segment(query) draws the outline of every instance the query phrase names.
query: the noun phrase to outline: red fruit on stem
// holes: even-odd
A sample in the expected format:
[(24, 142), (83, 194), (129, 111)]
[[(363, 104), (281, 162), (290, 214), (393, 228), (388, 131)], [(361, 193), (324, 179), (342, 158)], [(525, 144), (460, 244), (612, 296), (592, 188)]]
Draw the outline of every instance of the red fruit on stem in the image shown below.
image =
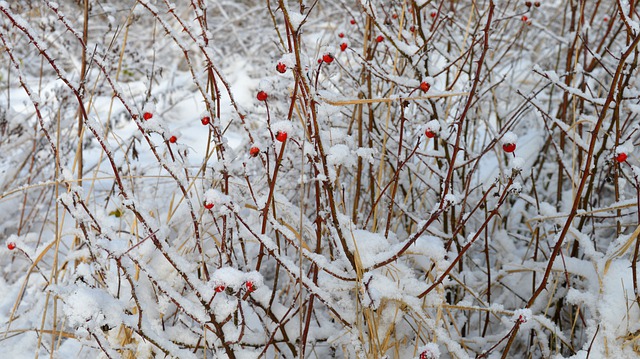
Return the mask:
[(10, 250), (14, 250), (16, 248), (16, 244), (13, 242), (8, 242), (7, 244), (7, 248)]
[(430, 16), (433, 18), (435, 18), (437, 15), (437, 11), (434, 10), (430, 12)]
[(267, 93), (264, 91), (259, 91), (256, 96), (256, 98), (260, 101), (266, 101), (268, 97)]
[(210, 122), (210, 117), (206, 116), (201, 119), (201, 121), (202, 125), (206, 125), (205, 126), (209, 124)]
[(541, 3), (539, 1), (535, 1), (537, 2), (534, 2), (534, 6), (536, 7), (540, 7)]
[(523, 22), (527, 22), (529, 20), (527, 16), (525, 15), (523, 15), (521, 19)]
[(376, 40), (379, 44), (380, 43), (384, 40), (384, 37), (381, 35), (380, 35), (378, 36), (377, 36)]
[(249, 153), (251, 157), (255, 157), (259, 155), (260, 149), (257, 147), (255, 146), (250, 148)]
[(626, 153), (622, 152), (616, 156), (616, 160), (620, 163), (622, 163), (626, 161), (628, 157), (628, 155)]
[(344, 32), (343, 34), (342, 32), (338, 34), (339, 39), (340, 38), (344, 38), (345, 34), (344, 36)]
[(334, 59), (334, 57), (329, 53), (323, 55), (322, 59), (325, 63), (330, 64)]
[(222, 292), (227, 288), (223, 285), (219, 285), (217, 286), (216, 286), (214, 290), (218, 293)]
[(409, 27), (409, 31), (412, 32), (416, 31), (415, 30), (415, 26), (413, 25), (412, 25)]
[(281, 62), (279, 62), (276, 66), (276, 70), (280, 73), (285, 73), (287, 68), (287, 66)]
[(604, 16), (603, 19), (604, 22), (608, 22), (609, 21), (609, 17), (608, 16)]
[(507, 144), (503, 144), (503, 150), (508, 153), (510, 153), (514, 152), (516, 148), (516, 144), (514, 143), (505, 143)]
[(340, 46), (340, 50), (344, 52), (347, 48), (349, 46), (345, 43), (341, 43)]
[(205, 201), (204, 204), (204, 206), (205, 208), (210, 210), (211, 209), (214, 207), (214, 204), (210, 202)]
[(277, 140), (280, 142), (284, 142), (287, 138), (288, 136), (286, 131), (277, 131), (275, 135), (276, 140)]
[(170, 143), (176, 143), (177, 141), (177, 137), (174, 135), (170, 137), (169, 140)]
[(398, 16), (395, 12), (392, 16), (393, 19), (397, 19), (398, 17)]
[(248, 281), (244, 283), (247, 290), (247, 292), (253, 292), (255, 289), (254, 285), (252, 281)]
[(318, 64), (321, 64), (323, 61), (321, 58), (317, 60)]
[(354, 25), (356, 24), (356, 20), (355, 19), (351, 19), (350, 22), (353, 26)]
[(532, 6), (532, 2), (530, 1), (526, 1), (525, 4), (526, 7), (530, 7)]
[(143, 118), (144, 120), (148, 120), (152, 118), (153, 116), (153, 114), (149, 112), (144, 112), (143, 114)]
[(419, 87), (423, 92), (428, 92), (430, 88), (430, 84), (426, 82), (422, 82)]
[(425, 132), (425, 136), (429, 138), (434, 138), (436, 135), (437, 134), (430, 129), (427, 129)]

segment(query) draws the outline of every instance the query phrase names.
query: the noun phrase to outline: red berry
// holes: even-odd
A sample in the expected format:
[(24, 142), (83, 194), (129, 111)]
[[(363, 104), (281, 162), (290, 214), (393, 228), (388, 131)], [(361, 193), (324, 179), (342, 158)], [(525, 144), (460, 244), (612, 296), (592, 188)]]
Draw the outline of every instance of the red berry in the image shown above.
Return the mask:
[(214, 207), (214, 204), (210, 202), (205, 201), (204, 204), (204, 206), (205, 208), (210, 210), (211, 209)]
[(214, 288), (214, 290), (218, 293), (222, 292), (227, 288), (223, 285), (219, 285)]
[(626, 161), (628, 157), (628, 155), (626, 153), (622, 152), (617, 155), (616, 160), (620, 163), (622, 163)]
[(344, 36), (344, 32), (343, 34), (342, 32), (338, 34), (339, 39), (340, 38), (344, 38), (345, 34)]
[(395, 12), (392, 16), (393, 19), (397, 19), (398, 17), (398, 16)]
[(384, 40), (384, 37), (381, 35), (379, 35), (376, 39), (377, 42), (380, 43)]
[(521, 19), (523, 22), (527, 22), (528, 21), (528, 17), (525, 15), (523, 15)]
[(257, 147), (255, 146), (250, 148), (249, 153), (251, 157), (255, 157), (259, 155), (260, 151), (261, 150)]
[(259, 91), (257, 94), (256, 98), (260, 101), (266, 101), (268, 96), (266, 92), (264, 91)]
[(534, 2), (534, 6), (536, 7), (540, 7), (541, 3), (539, 1), (535, 1), (537, 2)]
[(287, 139), (287, 135), (288, 136), (286, 131), (277, 131), (275, 136), (278, 141), (283, 142)]
[(285, 73), (287, 68), (287, 66), (281, 62), (279, 62), (276, 66), (276, 70), (280, 73)]
[(416, 31), (415, 30), (415, 26), (413, 25), (412, 25), (409, 27), (409, 31), (412, 32)]
[(423, 92), (428, 92), (430, 88), (430, 84), (426, 82), (422, 82), (419, 87)]
[(252, 292), (255, 290), (254, 283), (252, 281), (248, 281), (244, 283), (247, 290), (247, 292)]
[(318, 64), (321, 64), (323, 61), (321, 58), (317, 60)]
[(354, 25), (356, 24), (356, 20), (355, 19), (351, 19), (350, 22), (353, 26)]
[(144, 120), (148, 120), (152, 118), (153, 116), (153, 114), (149, 112), (144, 112), (143, 114), (143, 118)]
[(514, 152), (516, 148), (516, 144), (514, 143), (505, 143), (507, 144), (503, 144), (503, 150), (508, 153), (510, 153)]
[(177, 141), (177, 137), (174, 135), (170, 137), (169, 140), (170, 143), (176, 143)]
[(16, 248), (16, 244), (13, 242), (8, 242), (7, 244), (7, 248), (10, 250), (14, 250)]
[(433, 18), (435, 18), (437, 16), (437, 12), (438, 11), (434, 10), (430, 12), (430, 16)]
[(430, 129), (427, 129), (425, 132), (426, 137), (430, 138), (434, 138), (436, 135), (437, 134)]
[(210, 122), (210, 117), (206, 116), (201, 119), (201, 121), (202, 125), (206, 125), (205, 126), (209, 124)]
[(334, 57), (330, 54), (328, 53), (323, 55), (322, 60), (328, 64), (330, 64), (334, 59)]
[(345, 51), (347, 49), (348, 45), (345, 43), (341, 43), (340, 46), (341, 51)]
[(532, 6), (532, 2), (530, 1), (526, 1), (525, 4), (526, 7), (530, 7)]

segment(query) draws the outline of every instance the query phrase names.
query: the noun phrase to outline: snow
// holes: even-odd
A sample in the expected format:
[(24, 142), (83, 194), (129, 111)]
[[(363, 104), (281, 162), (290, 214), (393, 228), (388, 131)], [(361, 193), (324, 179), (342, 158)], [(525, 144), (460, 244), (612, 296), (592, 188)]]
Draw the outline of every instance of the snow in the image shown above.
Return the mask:
[[(6, 334), (0, 358), (122, 356), (225, 357), (225, 342), (238, 358), (299, 357), (303, 330), (307, 333), (305, 357), (474, 357), (499, 344), (487, 357), (497, 357), (517, 321), (510, 357), (634, 358), (640, 311), (635, 302), (633, 267), (640, 168), (632, 151), (637, 138), (637, 75), (627, 72), (629, 87), (616, 85), (618, 125), (603, 107), (612, 80), (611, 69), (617, 68), (628, 41), (637, 29), (634, 18), (607, 39), (609, 46), (566, 69), (552, 59), (566, 58), (566, 44), (581, 34), (560, 28), (561, 9), (545, 4), (536, 14), (534, 27), (522, 26), (517, 15), (522, 4), (499, 2), (500, 21), (516, 21), (518, 26), (493, 27), (475, 94), (471, 92), (480, 53), (487, 4), (441, 9), (438, 18), (428, 16), (434, 8), (419, 0), (420, 14), (410, 15), (379, 0), (308, 7), (244, 2), (200, 4), (141, 1), (130, 10), (111, 0), (90, 11), (87, 69), (83, 103), (87, 113), (83, 146), (78, 146), (76, 89), (80, 80), (82, 7), (68, 0), (37, 7), (0, 1), (6, 32), (2, 46), (12, 72), (0, 72), (5, 87), (0, 98), (0, 269), (0, 321)], [(597, 136), (586, 188), (578, 189), (592, 135)], [(382, 44), (363, 39), (365, 27), (386, 37)], [(595, 22), (582, 29), (597, 38), (607, 24)], [(335, 55), (334, 63), (319, 65), (315, 61), (327, 51)], [(558, 313), (558, 298), (580, 310)], [(408, 30), (416, 16), (423, 17), (419, 35)], [(288, 133), (286, 145), (272, 139), (278, 130)], [(518, 143), (514, 155), (501, 149), (504, 143)], [(268, 91), (268, 103), (256, 100), (258, 90)], [(576, 353), (558, 349), (557, 342), (568, 342)], [(598, 133), (591, 133), (604, 110), (606, 115)], [(613, 155), (630, 154), (625, 163), (613, 162)], [(433, 85), (426, 95), (418, 87), (423, 80)], [(260, 145), (260, 156), (250, 157), (248, 148)], [(526, 307), (537, 285), (545, 289)], [(393, 335), (384, 348), (370, 344)], [(562, 249), (550, 265), (552, 250), (557, 243)], [(46, 337), (55, 330), (65, 333), (59, 340)], [(288, 67), (283, 75), (274, 69), (279, 61)], [(201, 117), (211, 117), (211, 125), (201, 126)], [(426, 129), (438, 135), (424, 142)], [(294, 29), (285, 27), (284, 9)], [(349, 51), (339, 52), (341, 42), (348, 43)], [(81, 158), (84, 175), (77, 178)], [(540, 282), (548, 268), (548, 282)], [(334, 7), (347, 16), (335, 16)]]

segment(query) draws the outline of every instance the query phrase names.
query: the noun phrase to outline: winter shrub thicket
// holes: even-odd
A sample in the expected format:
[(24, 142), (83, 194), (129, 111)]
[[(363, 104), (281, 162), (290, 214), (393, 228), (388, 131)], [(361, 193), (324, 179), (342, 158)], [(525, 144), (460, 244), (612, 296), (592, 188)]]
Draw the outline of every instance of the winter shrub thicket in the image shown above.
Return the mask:
[(640, 22), (635, 1), (514, 1), (376, 0), (268, 1), (41, 0), (37, 1), (0, 1), (0, 172), (1, 291), (0, 312), (2, 357), (215, 358), (635, 358), (640, 352), (638, 158), (632, 150), (639, 137), (640, 90), (637, 74)]

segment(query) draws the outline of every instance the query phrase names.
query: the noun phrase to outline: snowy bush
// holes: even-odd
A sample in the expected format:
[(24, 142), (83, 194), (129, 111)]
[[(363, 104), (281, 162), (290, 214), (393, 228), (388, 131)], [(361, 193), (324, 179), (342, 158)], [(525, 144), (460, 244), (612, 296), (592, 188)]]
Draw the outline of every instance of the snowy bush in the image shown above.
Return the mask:
[(640, 298), (637, 263), (640, 250), (638, 160), (633, 150), (639, 139), (640, 93), (638, 75), (640, 28), (635, 1), (376, 1), (181, 1), (151, 0), (59, 1), (0, 1), (0, 83), (0, 231), (3, 240), (0, 315), (3, 332), (2, 357), (217, 358), (516, 358), (635, 358), (640, 352)]

